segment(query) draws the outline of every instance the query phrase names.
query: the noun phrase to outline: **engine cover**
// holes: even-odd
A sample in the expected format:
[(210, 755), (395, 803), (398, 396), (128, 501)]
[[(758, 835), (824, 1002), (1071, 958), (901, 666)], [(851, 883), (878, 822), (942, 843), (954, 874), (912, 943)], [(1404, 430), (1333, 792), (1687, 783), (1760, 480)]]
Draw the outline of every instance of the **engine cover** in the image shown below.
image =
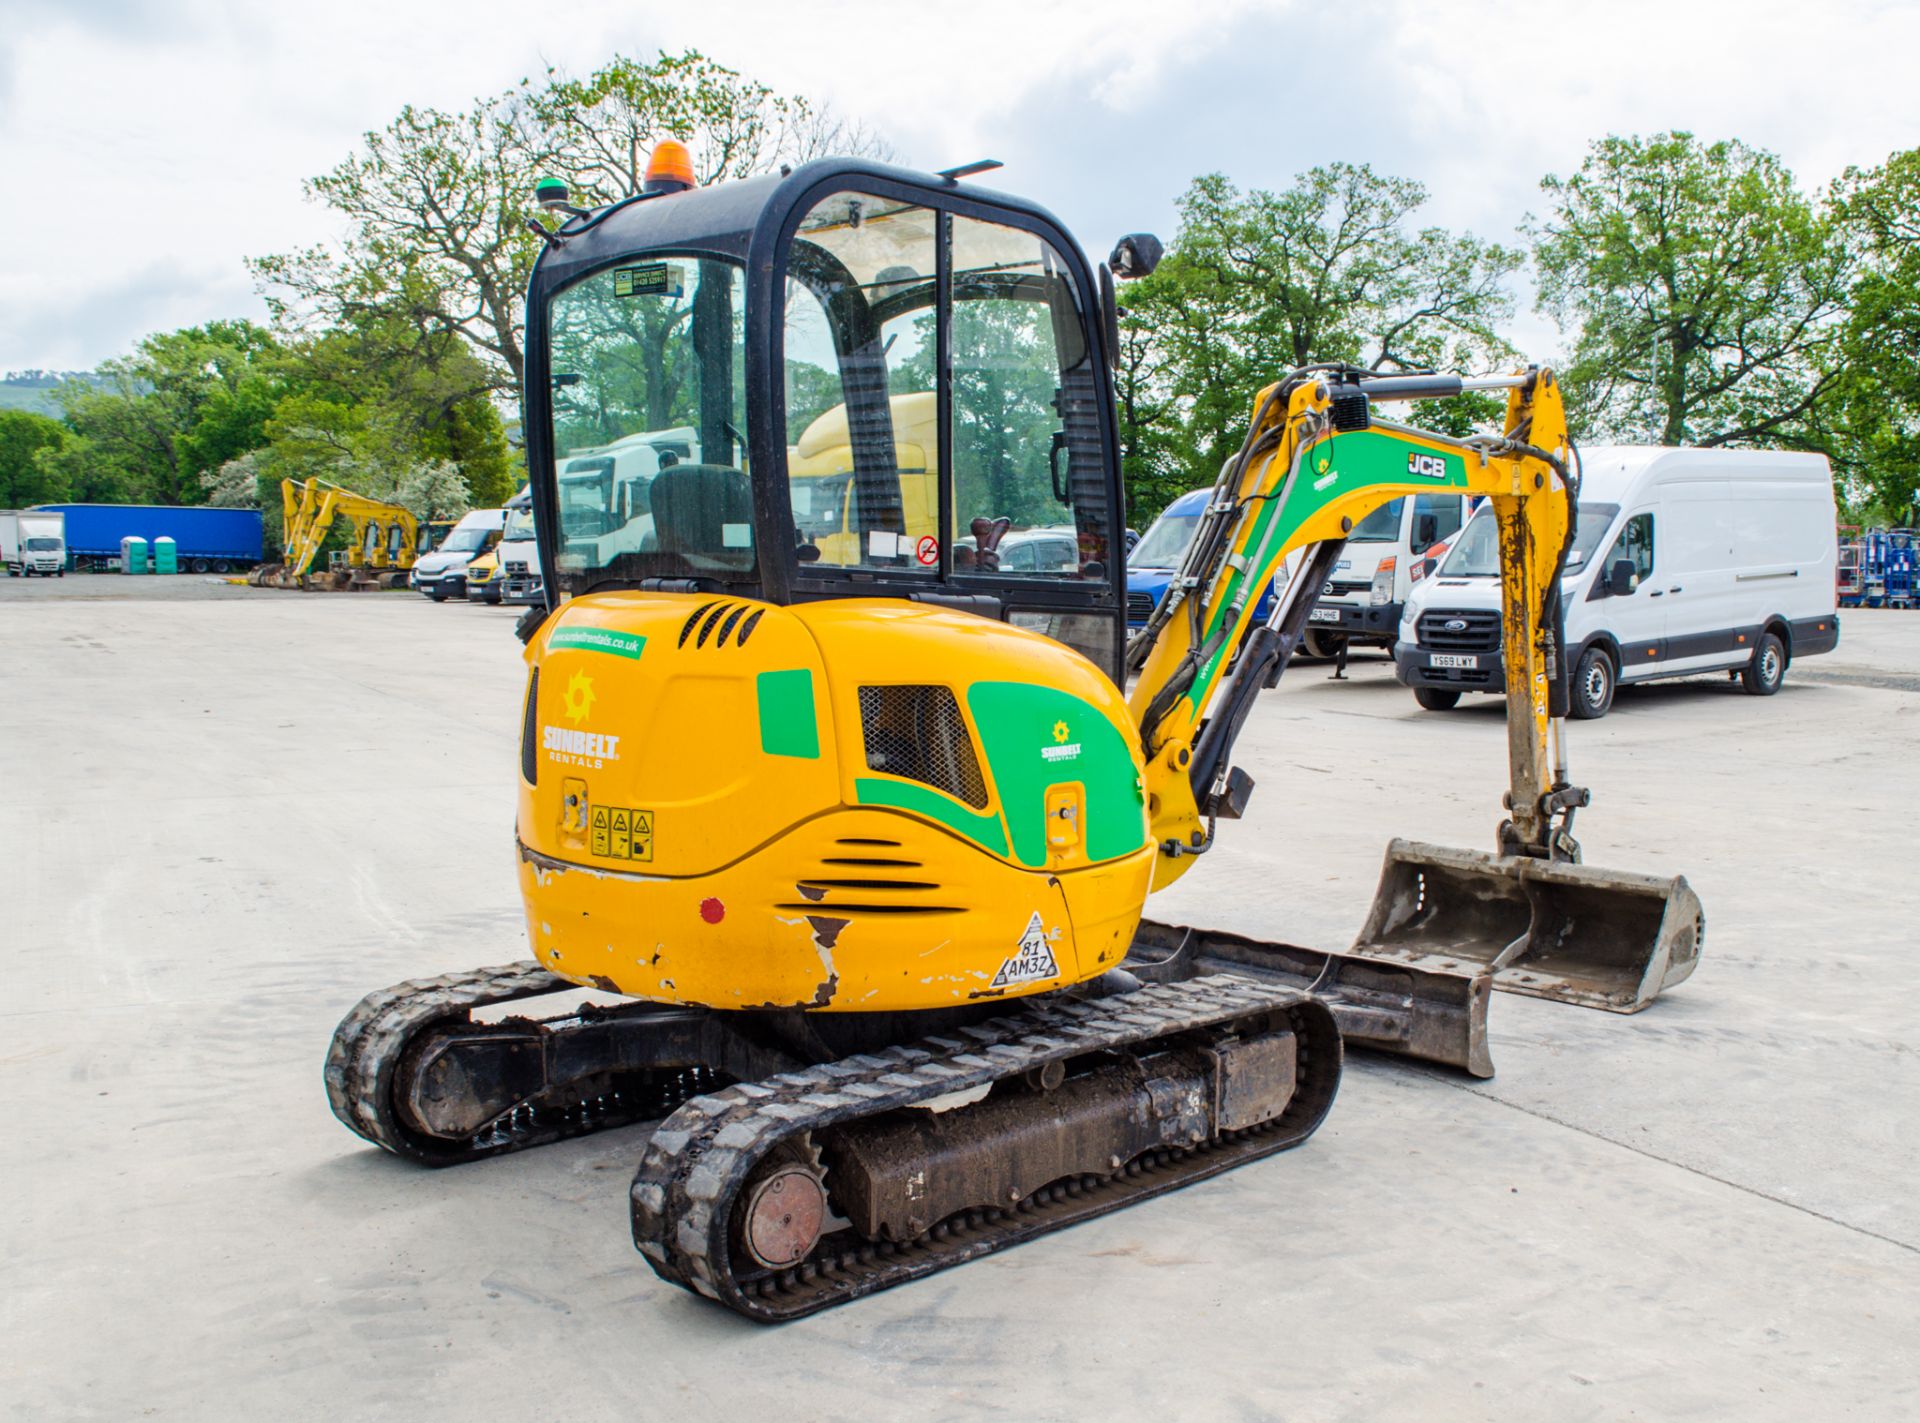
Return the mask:
[(531, 645), (517, 828), (521, 881), (535, 956), (565, 978), (657, 1001), (718, 1007), (898, 1011), (1045, 991), (1095, 976), (1124, 957), (1146, 893), (1153, 862), (1139, 756), (1123, 699), (1091, 662), (1044, 636), (960, 612), (886, 600), (842, 600), (784, 608), (748, 600), (618, 591), (569, 600)]

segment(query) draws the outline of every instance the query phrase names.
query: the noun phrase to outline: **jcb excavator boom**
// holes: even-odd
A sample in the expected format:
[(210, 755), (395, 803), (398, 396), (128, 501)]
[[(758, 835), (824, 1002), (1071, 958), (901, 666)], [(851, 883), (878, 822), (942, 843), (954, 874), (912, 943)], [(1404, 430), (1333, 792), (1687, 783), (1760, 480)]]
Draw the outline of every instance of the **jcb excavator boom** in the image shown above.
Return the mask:
[[(1620, 1011), (1636, 1011), (1693, 971), (1702, 931), (1701, 907), (1684, 880), (1611, 873), (1582, 865), (1570, 825), (1590, 793), (1568, 781), (1563, 732), (1567, 692), (1560, 585), (1578, 491), (1578, 463), (1556, 378), (1545, 368), (1467, 382), (1454, 375), (1387, 376), (1333, 366), (1295, 373), (1261, 393), (1242, 452), (1226, 467), (1183, 567), (1127, 655), (1140, 674), (1128, 703), (1140, 720), (1156, 846), (1155, 889), (1174, 881), (1210, 846), (1217, 818), (1238, 818), (1253, 782), (1229, 762), (1233, 743), (1260, 689), (1275, 684), (1300, 637), (1308, 611), (1352, 527), (1387, 498), (1448, 490), (1488, 497), (1499, 529), (1509, 788), (1493, 856), (1394, 841), (1356, 952), (1442, 971), (1484, 964), (1500, 988)], [(1457, 439), (1378, 418), (1373, 402), (1441, 398), (1470, 388), (1507, 391), (1503, 435)], [(1265, 626), (1249, 629), (1255, 595), (1296, 548), (1305, 559)]]

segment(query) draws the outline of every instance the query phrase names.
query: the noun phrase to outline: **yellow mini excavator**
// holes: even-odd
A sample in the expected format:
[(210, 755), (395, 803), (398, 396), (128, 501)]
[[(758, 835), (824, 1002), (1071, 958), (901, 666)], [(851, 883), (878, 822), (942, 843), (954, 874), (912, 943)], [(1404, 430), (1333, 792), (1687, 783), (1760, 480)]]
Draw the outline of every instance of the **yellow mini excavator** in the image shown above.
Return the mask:
[[(284, 562), (259, 567), (247, 580), (257, 586), (336, 590), (405, 586), (404, 574), (415, 563), (419, 524), (408, 509), (317, 478), (308, 481), (282, 480)], [(311, 568), (337, 518), (349, 520), (352, 536), (341, 568), (314, 575)]]
[[(1242, 449), (1223, 471), (1184, 566), (1142, 631), (1126, 636), (1112, 278), (1150, 270), (1159, 244), (1136, 235), (1097, 270), (1044, 209), (941, 176), (837, 159), (701, 190), (663, 153), (640, 196), (588, 212), (551, 184), (529, 296), (525, 416), (546, 605), (529, 612), (515, 847), (532, 959), (372, 993), (339, 1026), (324, 1074), (333, 1110), (366, 1140), (428, 1166), (466, 1162), (630, 1122), (655, 1121), (630, 1190), (633, 1239), (660, 1276), (756, 1320), (784, 1320), (915, 1278), (1297, 1145), (1330, 1109), (1347, 1042), (1490, 1074), (1484, 1021), (1494, 985), (1628, 1012), (1691, 971), (1700, 943), (1700, 906), (1684, 882), (1582, 866), (1569, 824), (1588, 794), (1568, 781), (1559, 731), (1567, 680), (1557, 596), (1580, 473), (1554, 375), (1538, 367), (1490, 380), (1309, 366), (1260, 391)], [(1350, 530), (1379, 505), (1438, 492), (1488, 496), (1500, 534), (1511, 787), (1494, 854), (1393, 843), (1378, 899), (1355, 948), (1335, 953), (1142, 921), (1147, 895), (1200, 865), (1253, 788), (1231, 752), (1260, 692), (1279, 678)], [(1471, 388), (1505, 392), (1504, 434), (1461, 441), (1392, 422), (1378, 407)], [(601, 998), (548, 1016), (475, 1012), (582, 986)], [(1294, 549), (1303, 564), (1259, 625), (1257, 597)]]

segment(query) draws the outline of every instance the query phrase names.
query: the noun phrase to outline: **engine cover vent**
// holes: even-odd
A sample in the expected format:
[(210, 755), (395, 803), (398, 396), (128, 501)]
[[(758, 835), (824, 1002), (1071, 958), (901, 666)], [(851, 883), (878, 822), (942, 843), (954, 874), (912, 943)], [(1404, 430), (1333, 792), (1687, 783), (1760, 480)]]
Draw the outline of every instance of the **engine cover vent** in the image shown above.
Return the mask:
[(939, 685), (908, 685), (858, 688), (867, 768), (930, 785), (979, 810), (988, 805), (987, 790), (966, 721), (950, 688)]

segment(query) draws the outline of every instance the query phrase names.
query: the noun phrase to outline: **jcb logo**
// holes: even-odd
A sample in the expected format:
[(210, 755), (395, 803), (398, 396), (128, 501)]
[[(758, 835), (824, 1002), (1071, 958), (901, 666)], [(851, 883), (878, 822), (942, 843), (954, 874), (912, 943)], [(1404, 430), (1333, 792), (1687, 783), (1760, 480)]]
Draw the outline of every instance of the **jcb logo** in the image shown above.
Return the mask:
[(1442, 457), (1431, 455), (1414, 453), (1409, 455), (1408, 470), (1410, 476), (1444, 480), (1447, 476), (1446, 462)]

